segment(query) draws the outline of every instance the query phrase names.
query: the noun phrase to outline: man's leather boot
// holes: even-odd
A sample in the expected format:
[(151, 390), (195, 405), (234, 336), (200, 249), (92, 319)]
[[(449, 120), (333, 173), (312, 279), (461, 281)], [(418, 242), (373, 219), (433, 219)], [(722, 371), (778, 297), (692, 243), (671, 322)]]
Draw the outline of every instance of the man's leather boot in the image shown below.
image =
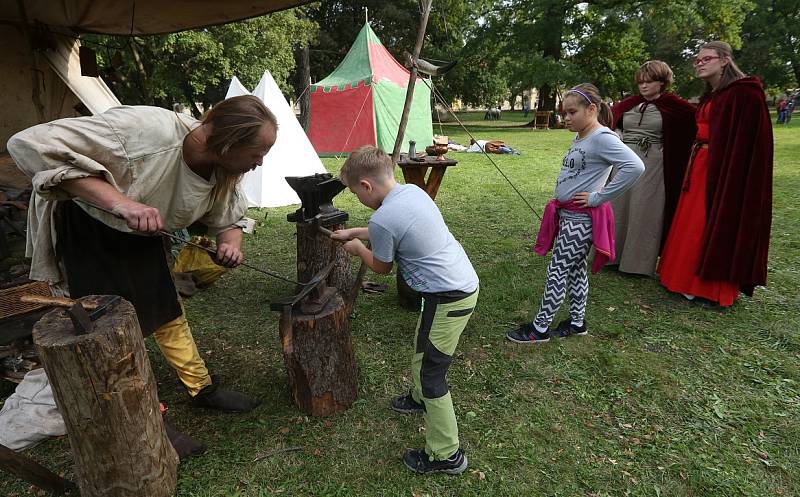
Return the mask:
[(192, 407), (198, 407), (236, 412), (246, 412), (251, 410), (260, 404), (260, 400), (242, 393), (226, 390), (222, 388), (212, 379), (213, 383), (205, 387), (195, 396), (191, 400)]

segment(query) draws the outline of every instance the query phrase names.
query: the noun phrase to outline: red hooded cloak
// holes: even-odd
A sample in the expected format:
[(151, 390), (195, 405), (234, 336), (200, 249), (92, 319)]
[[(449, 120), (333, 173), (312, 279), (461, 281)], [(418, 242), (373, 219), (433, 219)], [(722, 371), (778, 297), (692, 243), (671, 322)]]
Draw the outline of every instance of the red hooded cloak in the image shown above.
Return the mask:
[[(695, 106), (687, 101), (671, 93), (663, 93), (660, 97), (649, 102), (657, 107), (662, 117), (663, 151), (663, 171), (665, 191), (665, 198), (661, 246), (667, 237), (680, 195), (685, 171), (687, 167), (692, 145), (696, 136)], [(612, 107), (613, 117), (613, 128), (623, 129), (623, 114), (636, 106), (646, 101), (640, 94), (626, 98)]]
[(772, 213), (773, 133), (762, 84), (756, 77), (748, 77), (736, 81), (703, 99), (712, 99), (709, 124), (708, 169), (706, 197), (707, 216), (701, 256), (697, 273), (702, 279), (728, 281), (738, 283), (743, 294), (752, 295), (754, 286), (765, 285)]

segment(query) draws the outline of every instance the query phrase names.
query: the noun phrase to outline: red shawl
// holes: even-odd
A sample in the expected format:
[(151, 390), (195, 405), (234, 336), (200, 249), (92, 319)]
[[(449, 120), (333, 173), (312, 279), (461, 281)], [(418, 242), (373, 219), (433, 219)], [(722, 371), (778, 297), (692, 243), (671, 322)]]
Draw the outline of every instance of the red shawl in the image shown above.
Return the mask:
[[(684, 174), (687, 167), (692, 145), (696, 136), (695, 106), (683, 99), (671, 93), (663, 93), (659, 98), (651, 102), (659, 111), (662, 117), (663, 149), (663, 169), (665, 192), (665, 200), (661, 246), (667, 238), (680, 195)], [(646, 100), (640, 95), (636, 95), (627, 98), (612, 107), (614, 121), (612, 129), (623, 129), (623, 114)]]
[(706, 198), (707, 214), (702, 253), (697, 273), (703, 279), (736, 282), (743, 293), (751, 296), (754, 286), (766, 285), (767, 263), (772, 215), (773, 136), (771, 122), (761, 82), (755, 76), (739, 80), (706, 98), (712, 98), (709, 127), (708, 172)]

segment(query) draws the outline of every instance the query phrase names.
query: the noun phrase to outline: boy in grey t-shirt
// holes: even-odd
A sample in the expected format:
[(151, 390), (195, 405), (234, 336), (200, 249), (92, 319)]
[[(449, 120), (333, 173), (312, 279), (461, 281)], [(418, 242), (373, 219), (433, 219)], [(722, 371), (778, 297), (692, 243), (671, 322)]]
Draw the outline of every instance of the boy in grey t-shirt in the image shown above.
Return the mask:
[[(446, 377), (457, 343), (476, 305), (478, 294), (478, 278), (465, 252), (449, 231), (436, 205), (425, 192), (416, 186), (396, 184), (392, 159), (378, 148), (367, 146), (352, 153), (341, 169), (340, 178), (364, 205), (376, 210), (367, 227), (338, 230), (331, 235), (334, 239), (345, 241), (344, 248), (349, 254), (358, 256), (375, 272), (385, 274), (390, 272), (394, 261), (398, 262), (399, 272), (410, 287), (421, 293), (423, 301), (415, 337), (415, 348), (412, 360), (412, 387), (409, 394), (396, 397), (390, 405), (393, 410), (406, 414), (424, 414), (426, 443), (424, 449), (408, 450), (403, 457), (404, 464), (413, 471), (425, 474), (438, 472), (461, 474), (469, 464), (459, 441), (457, 424)], [(372, 249), (365, 246), (360, 240), (370, 240)]]

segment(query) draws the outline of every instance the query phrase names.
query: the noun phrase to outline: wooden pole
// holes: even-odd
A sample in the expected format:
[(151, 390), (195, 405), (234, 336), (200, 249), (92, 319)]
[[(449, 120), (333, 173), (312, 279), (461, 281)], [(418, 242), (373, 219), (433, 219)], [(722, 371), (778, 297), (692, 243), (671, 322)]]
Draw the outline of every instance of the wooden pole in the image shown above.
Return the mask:
[[(178, 457), (167, 437), (159, 408), (156, 385), (133, 306), (123, 299), (105, 308), (105, 314), (93, 321), (94, 329), (90, 333), (78, 335), (66, 310), (56, 309), (45, 315), (33, 328), (34, 343), (50, 380), (57, 406), (64, 419), (74, 459), (76, 479), (82, 497), (169, 497), (176, 489)], [(104, 296), (88, 296), (77, 300), (102, 303)]]
[[(399, 160), (400, 147), (401, 148), (413, 98), (414, 89), (417, 76), (417, 69), (415, 65), (411, 67), (404, 106), (392, 155), (392, 159), (395, 164)], [(421, 52), (432, 2), (432, 0), (422, 0), (422, 10), (418, 32), (413, 54), (413, 59), (417, 60)]]
[(58, 494), (63, 494), (68, 492), (77, 490), (77, 487), (71, 482), (53, 473), (36, 462), (0, 444), (0, 468), (4, 469), (25, 481), (50, 492)]

